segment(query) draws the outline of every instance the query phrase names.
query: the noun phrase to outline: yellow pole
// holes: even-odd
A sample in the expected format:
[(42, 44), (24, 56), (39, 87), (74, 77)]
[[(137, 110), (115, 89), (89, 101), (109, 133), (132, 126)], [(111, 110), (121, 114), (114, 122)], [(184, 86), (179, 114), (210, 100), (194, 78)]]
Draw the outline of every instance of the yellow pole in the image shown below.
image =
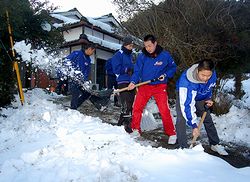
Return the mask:
[(12, 35), (11, 28), (9, 21), (9, 15), (7, 10), (6, 9), (7, 22), (8, 26), (8, 30), (10, 41), (11, 46), (12, 54), (14, 60), (13, 65), (13, 67), (16, 73), (18, 86), (19, 95), (22, 106), (24, 102), (24, 95), (23, 93), (21, 80), (18, 64), (18, 63), (15, 59), (15, 54), (13, 46), (13, 39)]

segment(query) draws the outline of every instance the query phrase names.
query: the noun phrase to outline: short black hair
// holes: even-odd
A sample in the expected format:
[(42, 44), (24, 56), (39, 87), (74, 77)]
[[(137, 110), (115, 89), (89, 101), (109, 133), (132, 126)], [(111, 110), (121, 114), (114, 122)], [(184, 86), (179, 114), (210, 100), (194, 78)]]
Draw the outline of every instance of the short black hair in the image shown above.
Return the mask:
[(150, 42), (154, 43), (156, 42), (156, 37), (154, 35), (150, 34), (146, 35), (144, 38), (144, 42), (148, 41), (152, 41)]
[(203, 59), (199, 61), (198, 64), (198, 71), (206, 70), (210, 70), (210, 71), (214, 70), (215, 66), (214, 62), (210, 59)]

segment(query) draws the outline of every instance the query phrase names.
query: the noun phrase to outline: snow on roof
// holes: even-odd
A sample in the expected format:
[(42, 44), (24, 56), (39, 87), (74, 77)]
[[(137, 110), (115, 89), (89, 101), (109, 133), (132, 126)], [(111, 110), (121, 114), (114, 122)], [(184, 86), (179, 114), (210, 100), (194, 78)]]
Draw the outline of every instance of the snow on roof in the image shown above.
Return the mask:
[(89, 22), (95, 26), (96, 26), (102, 29), (108, 31), (106, 32), (114, 33), (114, 28), (113, 28), (109, 25), (106, 23), (104, 23), (100, 21), (94, 19), (90, 17), (86, 17)]
[(120, 44), (110, 42), (94, 36), (86, 34), (88, 38), (90, 41), (98, 44), (104, 47), (109, 48), (113, 50), (117, 50), (121, 48), (122, 45)]
[[(63, 24), (71, 24), (76, 23), (81, 21), (79, 20), (74, 19), (58, 14), (51, 14), (51, 16), (55, 18), (63, 21), (64, 23), (60, 25), (63, 26)], [(61, 24), (56, 23), (57, 27)]]
[(111, 23), (118, 27), (120, 27), (121, 26), (119, 22), (116, 20), (112, 14), (111, 12), (110, 14), (104, 15), (100, 17), (94, 18), (96, 20), (100, 21), (104, 23), (111, 24)]
[[(75, 20), (77, 19), (70, 18), (65, 15), (57, 13), (53, 13), (52, 15), (51, 13), (51, 16), (58, 19), (63, 21), (65, 23), (61, 24), (56, 23), (52, 25), (57, 28), (57, 27), (61, 27), (65, 24), (71, 24), (76, 23), (81, 21), (79, 20)], [(88, 22), (97, 27), (101, 28), (101, 29), (111, 33), (114, 33), (114, 28), (108, 24), (106, 23), (101, 22), (103, 21), (95, 20), (94, 18), (88, 17), (84, 17), (86, 18)]]

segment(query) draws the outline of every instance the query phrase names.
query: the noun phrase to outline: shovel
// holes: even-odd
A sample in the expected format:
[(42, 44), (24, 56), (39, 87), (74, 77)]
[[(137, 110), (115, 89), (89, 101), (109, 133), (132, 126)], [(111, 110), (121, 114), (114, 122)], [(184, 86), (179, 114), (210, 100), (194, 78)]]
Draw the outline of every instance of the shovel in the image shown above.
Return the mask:
[[(204, 113), (203, 113), (200, 121), (198, 125), (198, 130), (200, 131), (202, 125), (207, 114), (207, 112), (209, 109), (210, 108), (206, 105), (205, 104), (205, 109)], [(189, 146), (190, 149), (194, 147), (195, 144), (198, 137), (199, 136), (194, 136), (196, 137), (193, 137), (190, 147)]]
[[(139, 86), (154, 82), (163, 78), (164, 77), (159, 76), (161, 77), (150, 80), (139, 83), (135, 85), (135, 87), (139, 87)], [(129, 87), (124, 87), (126, 88), (118, 89), (114, 90), (113, 93), (114, 94), (121, 93), (119, 92), (127, 91)]]

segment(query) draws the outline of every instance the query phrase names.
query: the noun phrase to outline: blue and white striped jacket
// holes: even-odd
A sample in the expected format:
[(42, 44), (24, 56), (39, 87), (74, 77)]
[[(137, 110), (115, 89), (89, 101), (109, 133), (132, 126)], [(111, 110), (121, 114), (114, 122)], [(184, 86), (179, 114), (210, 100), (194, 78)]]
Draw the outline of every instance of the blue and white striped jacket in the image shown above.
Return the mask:
[(180, 103), (181, 111), (183, 116), (187, 122), (188, 125), (194, 128), (198, 127), (197, 126), (197, 118), (195, 104), (196, 101), (208, 100), (211, 99), (212, 95), (212, 90), (213, 88), (216, 84), (216, 79), (217, 79), (215, 70), (213, 72), (211, 78), (206, 82), (208, 83), (199, 83), (191, 81), (190, 80), (187, 75), (187, 70), (182, 73), (182, 74), (176, 84), (176, 88), (179, 94)]

